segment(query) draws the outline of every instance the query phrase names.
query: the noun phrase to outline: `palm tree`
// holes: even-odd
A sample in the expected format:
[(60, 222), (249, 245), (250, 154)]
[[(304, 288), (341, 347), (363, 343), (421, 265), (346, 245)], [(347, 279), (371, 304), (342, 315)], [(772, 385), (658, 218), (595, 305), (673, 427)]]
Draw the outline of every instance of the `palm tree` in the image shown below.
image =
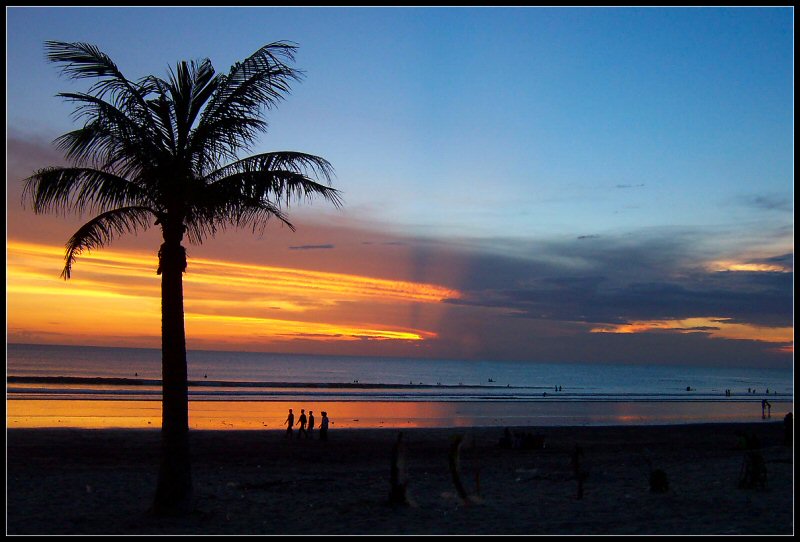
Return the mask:
[(196, 245), (228, 227), (250, 226), (261, 231), (272, 216), (294, 230), (283, 210), (292, 201), (320, 196), (340, 207), (340, 193), (329, 185), (333, 170), (328, 160), (312, 155), (290, 151), (272, 152), (239, 158), (239, 152), (249, 151), (258, 133), (266, 131), (265, 111), (275, 106), (290, 90), (290, 84), (301, 79), (302, 73), (286, 64), (294, 59), (296, 45), (286, 42), (269, 43), (244, 60), (233, 65), (227, 75), (216, 74), (210, 60), (179, 62), (165, 80), (151, 75), (135, 81), (128, 80), (109, 57), (92, 44), (46, 41), (47, 59), (62, 66), (61, 73), (73, 79), (95, 79), (86, 93), (62, 93), (58, 95), (75, 104), (75, 117), (83, 126), (54, 140), (72, 166), (43, 168), (24, 180), (23, 202), (30, 202), (35, 213), (72, 211), (94, 215), (68, 240), (62, 277), (68, 280), (77, 257), (83, 252), (109, 245), (117, 236), (160, 225), (163, 241), (158, 252), (158, 269), (162, 282), (162, 456), (153, 508), (156, 514), (184, 513), (192, 508), (192, 492), (188, 421), (188, 391), (182, 277), (188, 265), (183, 240)]

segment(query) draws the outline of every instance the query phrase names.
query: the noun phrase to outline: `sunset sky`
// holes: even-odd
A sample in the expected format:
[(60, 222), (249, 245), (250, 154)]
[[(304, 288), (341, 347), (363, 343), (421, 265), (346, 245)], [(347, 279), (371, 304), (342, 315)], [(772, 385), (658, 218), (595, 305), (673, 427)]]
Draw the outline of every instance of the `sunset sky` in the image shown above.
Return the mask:
[(73, 128), (72, 105), (54, 96), (59, 92), (85, 90), (89, 85), (59, 76), (58, 67), (44, 60), (45, 40), (89, 42), (108, 53), (130, 80), (153, 74), (164, 77), (177, 61), (207, 58), (222, 73), (266, 43), (287, 39), (299, 45), (296, 64), (306, 76), (268, 117), (270, 126), (252, 153), (291, 149), (318, 155), (332, 162), (345, 205), (339, 210), (322, 201), (297, 203), (288, 209), (295, 233), (275, 222), (260, 237), (248, 229), (227, 231), (199, 246), (188, 245), (189, 266), (184, 278), (188, 348), (329, 354), (530, 361), (654, 363), (791, 367), (793, 358), (793, 162), (794, 158), (793, 13), (792, 8), (575, 8), (7, 8), (7, 342), (159, 347), (160, 343), (160, 278), (156, 275), (159, 228), (80, 257), (68, 282), (60, 278), (65, 241), (90, 217), (38, 215), (20, 205), (21, 180), (43, 166), (66, 164), (51, 141)]

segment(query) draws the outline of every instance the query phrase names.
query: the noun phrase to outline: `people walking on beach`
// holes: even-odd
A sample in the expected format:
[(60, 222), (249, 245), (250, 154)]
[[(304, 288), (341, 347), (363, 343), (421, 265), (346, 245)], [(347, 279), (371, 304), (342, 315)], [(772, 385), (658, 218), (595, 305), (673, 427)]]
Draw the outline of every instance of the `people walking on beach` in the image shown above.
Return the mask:
[(307, 434), (306, 429), (307, 418), (304, 409), (301, 409), (301, 413), (298, 419), (297, 423), (300, 427), (298, 433), (298, 439), (302, 437), (307, 438)]
[(322, 411), (321, 415), (322, 415), (319, 432), (320, 436), (319, 439), (322, 441), (327, 441), (328, 439), (327, 437), (329, 422), (326, 411)]
[(313, 430), (315, 426), (315, 419), (313, 415), (313, 411), (309, 411), (308, 422), (308, 429), (307, 429), (309, 437), (313, 437)]
[(285, 434), (285, 438), (291, 438), (293, 433), (294, 419), (294, 415), (292, 409), (290, 408), (287, 418), (284, 424), (287, 424), (287, 430)]

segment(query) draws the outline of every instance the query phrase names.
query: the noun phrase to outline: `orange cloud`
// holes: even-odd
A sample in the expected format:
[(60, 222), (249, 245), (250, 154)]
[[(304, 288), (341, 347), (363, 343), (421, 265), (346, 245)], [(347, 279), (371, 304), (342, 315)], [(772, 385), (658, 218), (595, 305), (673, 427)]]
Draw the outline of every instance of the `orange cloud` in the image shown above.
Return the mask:
[[(436, 305), (446, 299), (461, 297), (459, 292), (433, 284), (385, 279), (342, 273), (333, 273), (190, 257), (189, 270), (184, 277), (187, 336), (205, 341), (263, 343), (299, 339), (324, 341), (341, 340), (422, 341), (438, 336), (434, 330), (409, 327), (408, 323), (396, 321), (397, 306)], [(63, 261), (63, 248), (9, 240), (7, 244), (7, 293), (9, 336), (82, 336), (92, 340), (104, 336), (127, 337), (157, 337), (160, 333), (160, 278), (155, 274), (156, 256), (108, 249), (82, 255), (79, 270), (68, 282), (57, 277)]]
[(775, 343), (793, 343), (793, 327), (769, 327), (729, 322), (730, 318), (714, 317), (705, 317), (671, 320), (636, 321), (623, 324), (599, 326), (589, 330), (593, 333), (641, 333), (659, 330), (672, 331), (682, 333), (690, 333), (703, 332), (717, 338), (753, 340)]
[(757, 263), (747, 262), (740, 262), (728, 260), (711, 262), (706, 265), (707, 269), (714, 272), (730, 271), (737, 272), (773, 272), (788, 273), (792, 270), (782, 265), (774, 264)]

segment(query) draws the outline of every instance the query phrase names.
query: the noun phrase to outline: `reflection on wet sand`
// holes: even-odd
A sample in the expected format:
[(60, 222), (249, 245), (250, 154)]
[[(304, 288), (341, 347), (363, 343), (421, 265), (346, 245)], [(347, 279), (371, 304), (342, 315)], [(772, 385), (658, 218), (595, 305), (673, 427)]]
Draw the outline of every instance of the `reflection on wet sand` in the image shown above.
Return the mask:
[[(615, 401), (567, 402), (465, 402), (313, 401), (190, 401), (190, 429), (280, 430), (288, 408), (329, 412), (331, 430), (353, 428), (405, 428), (428, 427), (612, 425), (640, 424), (644, 425), (753, 421), (761, 419), (760, 402), (670, 402), (654, 401), (637, 402)], [(86, 428), (161, 428), (161, 402), (145, 400), (33, 400), (7, 400), (7, 428), (65, 427)], [(793, 410), (793, 402), (773, 401), (775, 416), (781, 416)]]

